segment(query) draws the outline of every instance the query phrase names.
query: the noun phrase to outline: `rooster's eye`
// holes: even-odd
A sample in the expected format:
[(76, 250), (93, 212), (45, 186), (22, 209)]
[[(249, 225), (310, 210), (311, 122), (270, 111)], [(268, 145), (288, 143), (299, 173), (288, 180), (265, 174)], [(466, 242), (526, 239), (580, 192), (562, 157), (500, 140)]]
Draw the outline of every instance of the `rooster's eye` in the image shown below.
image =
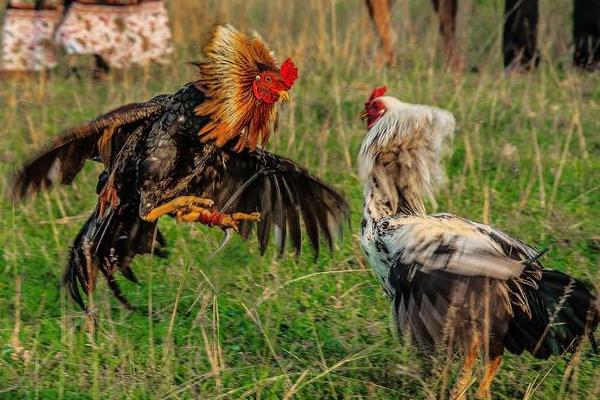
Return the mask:
[(270, 83), (271, 82), (271, 78), (268, 76), (264, 79), (266, 79), (266, 81)]

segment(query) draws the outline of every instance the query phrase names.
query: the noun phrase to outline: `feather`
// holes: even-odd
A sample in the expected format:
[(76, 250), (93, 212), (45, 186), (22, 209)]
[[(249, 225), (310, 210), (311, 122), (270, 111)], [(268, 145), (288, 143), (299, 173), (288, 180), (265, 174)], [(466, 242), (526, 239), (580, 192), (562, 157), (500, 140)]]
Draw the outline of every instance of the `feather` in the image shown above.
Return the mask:
[(118, 269), (127, 279), (138, 284), (138, 280), (131, 268), (130, 264), (136, 254), (151, 254), (164, 258), (165, 239), (156, 227), (156, 223), (151, 223), (141, 220), (135, 207), (127, 207), (116, 213), (112, 209), (105, 218), (98, 215), (97, 210), (92, 213), (78, 234), (71, 249), (69, 259), (63, 280), (71, 296), (82, 309), (87, 310), (81, 292), (88, 295), (95, 286), (96, 275), (99, 270), (105, 277), (110, 288), (117, 299), (127, 308), (132, 308), (120, 288), (114, 277), (114, 272)]
[(503, 280), (519, 277), (523, 272), (525, 265), (521, 262), (507, 257), (501, 252), (501, 248), (488, 236), (462, 218), (455, 218), (447, 214), (442, 219), (434, 216), (414, 216), (398, 218), (392, 217), (382, 219), (378, 224), (382, 231), (381, 240), (392, 253), (401, 255), (401, 263), (411, 265), (417, 265), (422, 272), (427, 273), (437, 270), (442, 270), (462, 276), (480, 276)]
[[(378, 97), (386, 107), (386, 112), (371, 128), (363, 141), (359, 152), (358, 165), (359, 176), (365, 185), (365, 197), (369, 197), (371, 192), (384, 191), (388, 194), (372, 206), (380, 208), (385, 201), (390, 201), (390, 215), (399, 212), (417, 212), (423, 214), (425, 211), (424, 200), (434, 201), (434, 193), (436, 186), (443, 182), (445, 176), (440, 164), (441, 157), (447, 152), (448, 144), (453, 137), (455, 124), (454, 116), (450, 112), (434, 107), (403, 103), (392, 97)], [(374, 210), (376, 219), (382, 216), (382, 211)]]
[(286, 217), (283, 204), (283, 200), (281, 190), (279, 183), (275, 178), (272, 181), (274, 200), (273, 198), (274, 212), (274, 235), (276, 242), (277, 249), (280, 255), (282, 255), (284, 251), (286, 236)]
[(470, 221), (451, 214), (426, 215), (425, 200), (434, 201), (434, 190), (443, 178), (441, 159), (445, 151), (445, 144), (452, 136), (455, 122), (451, 113), (432, 107), (406, 104), (390, 97), (382, 97), (386, 88), (376, 88), (367, 104), (370, 129), (361, 146), (358, 167), (364, 186), (365, 202), (362, 227), (361, 244), (386, 293), (393, 297), (394, 313), (399, 330), (409, 332), (421, 346), (426, 348), (446, 346), (449, 353), (455, 349), (469, 350), (475, 338), (489, 337), (489, 343), (482, 344), (491, 360), (501, 356), (505, 349), (518, 354), (528, 351), (538, 358), (575, 351), (583, 338), (595, 330), (600, 319), (596, 296), (589, 291), (583, 283), (562, 273), (545, 269), (539, 261), (543, 253), (490, 226)]
[[(320, 238), (324, 238), (329, 248), (333, 247), (335, 237), (349, 217), (349, 210), (347, 202), (337, 191), (290, 160), (262, 150), (238, 153), (224, 149), (217, 155), (222, 158), (215, 161), (214, 165), (224, 169), (219, 172), (220, 184), (209, 189), (201, 181), (196, 185), (191, 185), (188, 190), (180, 195), (195, 195), (215, 199), (215, 207), (220, 210), (223, 204), (227, 204), (228, 212), (260, 212), (261, 220), (257, 226), (257, 234), (261, 253), (265, 251), (272, 237), (275, 237), (276, 246), (279, 253), (284, 251), (286, 238), (288, 237), (295, 252), (300, 253), (302, 241), (301, 219), (305, 228), (309, 242), (317, 255), (320, 247)], [(241, 236), (245, 239), (251, 228), (245, 226)]]
[[(449, 291), (467, 283), (466, 296), (481, 292), (482, 279), (491, 279), (490, 305), (496, 314), (505, 316), (492, 324), (493, 335), (490, 347), (494, 349), (506, 347), (509, 351), (519, 354), (525, 350), (540, 358), (546, 358), (553, 354), (572, 352), (585, 334), (597, 326), (600, 315), (595, 302), (595, 296), (580, 282), (560, 272), (544, 269), (539, 262), (540, 253), (503, 233), (486, 225), (471, 222), (449, 214), (427, 216), (399, 216), (383, 218), (377, 225), (377, 239), (395, 256), (390, 272), (389, 283), (399, 300), (395, 302), (398, 323), (413, 332), (417, 339), (428, 345), (439, 345), (432, 332), (439, 328), (439, 314), (448, 314), (448, 305), (436, 306), (435, 295), (440, 295), (449, 303)], [(415, 304), (407, 303), (406, 296), (417, 299)], [(458, 318), (467, 318), (465, 310)], [(469, 317), (476, 321), (481, 317)]]
[(267, 144), (277, 113), (275, 104), (268, 104), (255, 97), (253, 93), (253, 85), (257, 76), (267, 70), (285, 74), (284, 83), (290, 88), (298, 75), (297, 70), (291, 60), (287, 59), (280, 70), (277, 65), (277, 61), (260, 36), (246, 36), (230, 25), (217, 26), (210, 41), (203, 49), (207, 60), (195, 63), (200, 75), (195, 85), (209, 98), (195, 109), (196, 115), (210, 117), (210, 121), (199, 130), (200, 138), (205, 142), (213, 141), (219, 148), (233, 140), (237, 152), (247, 149), (253, 150)]
[[(54, 140), (52, 144), (37, 157), (25, 164), (23, 168), (15, 174), (9, 194), (15, 199), (46, 189), (58, 184), (70, 184), (81, 169), (87, 159), (91, 159), (100, 153), (98, 141), (102, 138), (101, 143), (105, 144), (110, 142), (111, 136), (120, 130), (115, 128), (138, 123), (162, 111), (169, 95), (160, 95), (145, 103), (133, 103), (118, 108), (94, 120), (70, 129)], [(134, 131), (128, 129), (125, 133)]]
[(526, 350), (539, 358), (547, 358), (551, 355), (574, 351), (585, 335), (594, 331), (598, 325), (600, 314), (596, 302), (596, 298), (584, 284), (565, 274), (554, 270), (544, 269), (537, 289), (529, 287), (525, 288), (527, 298), (530, 304), (531, 311), (530, 315), (517, 311), (514, 317), (511, 321), (506, 345), (508, 350), (518, 354)]

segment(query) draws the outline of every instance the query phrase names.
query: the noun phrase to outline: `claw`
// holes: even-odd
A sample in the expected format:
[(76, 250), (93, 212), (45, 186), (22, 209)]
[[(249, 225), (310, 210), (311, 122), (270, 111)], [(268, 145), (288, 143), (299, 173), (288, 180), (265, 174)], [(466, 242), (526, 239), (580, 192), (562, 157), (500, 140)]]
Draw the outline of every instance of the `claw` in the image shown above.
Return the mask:
[(231, 229), (237, 232), (239, 228), (239, 224), (237, 220), (235, 220), (232, 216), (225, 214), (221, 214), (220, 216), (220, 220), (218, 224), (221, 228), (226, 229)]
[(222, 239), (218, 247), (215, 251), (213, 251), (209, 258), (210, 259), (213, 257), (225, 247), (229, 242), (233, 236), (232, 233), (233, 229), (229, 228), (228, 228), (224, 230), (224, 234)]
[(175, 214), (175, 217), (178, 222), (198, 222), (210, 226), (217, 226), (225, 230), (233, 230), (237, 232), (241, 221), (260, 221), (260, 213), (256, 212), (248, 213), (242, 213), (238, 212), (231, 214), (224, 213), (211, 209), (214, 203), (212, 200), (193, 196), (182, 196), (176, 198), (169, 202), (153, 209), (144, 216), (143, 219), (151, 222), (166, 214)]

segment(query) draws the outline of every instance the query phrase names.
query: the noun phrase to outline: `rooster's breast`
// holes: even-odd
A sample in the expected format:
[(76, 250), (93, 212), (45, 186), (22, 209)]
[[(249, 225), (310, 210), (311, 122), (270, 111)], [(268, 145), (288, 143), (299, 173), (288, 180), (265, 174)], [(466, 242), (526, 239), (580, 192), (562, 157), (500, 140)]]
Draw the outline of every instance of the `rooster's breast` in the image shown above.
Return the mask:
[(394, 255), (390, 252), (388, 248), (378, 235), (376, 227), (376, 222), (366, 215), (361, 224), (360, 244), (370, 266), (371, 266), (387, 295), (393, 298), (394, 291), (389, 282), (389, 275)]

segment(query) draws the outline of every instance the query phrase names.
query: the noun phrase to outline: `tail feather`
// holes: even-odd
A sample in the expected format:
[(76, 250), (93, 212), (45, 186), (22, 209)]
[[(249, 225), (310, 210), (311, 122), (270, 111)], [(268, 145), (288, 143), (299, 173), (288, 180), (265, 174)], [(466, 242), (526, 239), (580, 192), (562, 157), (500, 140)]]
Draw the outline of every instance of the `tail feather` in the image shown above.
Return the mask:
[(538, 358), (547, 358), (551, 355), (575, 351), (583, 338), (588, 335), (592, 340), (592, 345), (596, 346), (592, 335), (598, 324), (600, 316), (596, 298), (583, 283), (563, 273), (552, 270), (544, 270), (538, 289), (528, 289), (528, 300), (532, 314), (531, 318), (516, 308), (515, 315), (511, 322), (506, 340), (506, 347), (509, 351), (519, 354), (526, 350)]
[(165, 257), (164, 247), (166, 243), (156, 224), (140, 220), (135, 207), (121, 208), (118, 213), (111, 209), (105, 217), (100, 217), (96, 211), (91, 215), (77, 236), (72, 247), (69, 260), (63, 280), (72, 298), (82, 309), (87, 310), (82, 294), (87, 295), (93, 291), (97, 275), (99, 271), (105, 276), (108, 285), (117, 299), (127, 308), (132, 308), (115, 279), (114, 272), (119, 271), (129, 280), (135, 283), (139, 282), (130, 265), (135, 255), (152, 253), (160, 257)]
[(87, 296), (94, 288), (96, 279), (96, 272), (100, 269), (96, 259), (92, 256), (90, 240), (94, 235), (98, 225), (98, 220), (93, 213), (88, 219), (76, 237), (70, 252), (69, 260), (63, 278), (63, 283), (67, 288), (72, 298), (82, 309), (87, 310), (81, 292)]

